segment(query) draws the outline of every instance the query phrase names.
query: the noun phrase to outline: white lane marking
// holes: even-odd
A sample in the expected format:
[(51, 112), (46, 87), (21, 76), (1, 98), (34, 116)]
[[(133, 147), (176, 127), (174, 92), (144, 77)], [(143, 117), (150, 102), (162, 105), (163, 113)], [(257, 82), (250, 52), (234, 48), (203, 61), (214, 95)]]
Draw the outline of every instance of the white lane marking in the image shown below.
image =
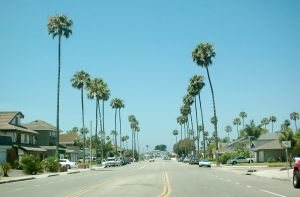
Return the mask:
[(248, 188), (252, 188), (253, 187), (249, 185), (245, 186)]
[(235, 184), (240, 185), (240, 183), (239, 182), (235, 182)]
[(260, 189), (260, 191), (271, 194), (277, 196), (282, 197), (286, 197), (286, 196), (275, 193), (271, 192), (266, 190)]
[(16, 188), (15, 191), (19, 191), (25, 189), (23, 188)]
[(138, 169), (142, 169), (146, 167), (147, 166), (149, 165), (146, 165), (141, 167)]

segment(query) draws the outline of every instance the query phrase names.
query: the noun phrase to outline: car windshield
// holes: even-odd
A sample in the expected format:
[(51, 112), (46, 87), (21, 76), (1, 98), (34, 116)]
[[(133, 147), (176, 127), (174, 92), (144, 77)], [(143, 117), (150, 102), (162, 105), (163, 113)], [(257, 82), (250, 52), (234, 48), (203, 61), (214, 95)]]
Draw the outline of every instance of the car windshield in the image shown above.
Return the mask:
[(192, 196), (225, 197), (300, 197), (300, 174), (298, 157), (300, 153), (300, 0), (80, 0), (0, 0), (0, 173), (0, 193), (2, 197), (20, 196), (99, 197), (188, 197)]

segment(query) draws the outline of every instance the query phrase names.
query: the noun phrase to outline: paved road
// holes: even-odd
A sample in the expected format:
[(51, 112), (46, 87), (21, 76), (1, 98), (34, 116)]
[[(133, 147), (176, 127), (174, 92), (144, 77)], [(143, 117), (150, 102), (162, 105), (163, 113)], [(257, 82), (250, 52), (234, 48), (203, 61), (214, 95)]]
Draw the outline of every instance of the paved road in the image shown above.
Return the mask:
[(32, 197), (61, 196), (74, 197), (81, 196), (130, 197), (155, 197), (164, 196), (177, 197), (200, 196), (228, 196), (232, 197), (237, 196), (250, 197), (273, 197), (271, 196), (287, 197), (300, 196), (300, 190), (294, 189), (290, 181), (282, 181), (240, 174), (242, 173), (227, 170), (223, 170), (216, 167), (210, 168), (201, 168), (187, 164), (179, 163), (175, 161), (158, 161), (154, 162), (142, 162), (116, 168), (107, 168), (95, 171), (90, 171), (73, 174), (19, 182), (0, 185), (0, 194), (7, 197), (14, 196), (28, 196)]

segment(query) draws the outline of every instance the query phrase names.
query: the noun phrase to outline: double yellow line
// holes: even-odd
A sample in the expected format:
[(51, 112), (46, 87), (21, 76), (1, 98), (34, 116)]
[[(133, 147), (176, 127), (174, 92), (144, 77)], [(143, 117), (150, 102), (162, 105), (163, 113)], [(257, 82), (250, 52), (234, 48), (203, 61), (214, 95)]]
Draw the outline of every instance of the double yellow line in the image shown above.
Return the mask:
[(171, 189), (169, 180), (167, 172), (165, 172), (164, 179), (164, 189), (162, 193), (159, 197), (165, 197), (169, 196), (170, 192), (171, 194)]

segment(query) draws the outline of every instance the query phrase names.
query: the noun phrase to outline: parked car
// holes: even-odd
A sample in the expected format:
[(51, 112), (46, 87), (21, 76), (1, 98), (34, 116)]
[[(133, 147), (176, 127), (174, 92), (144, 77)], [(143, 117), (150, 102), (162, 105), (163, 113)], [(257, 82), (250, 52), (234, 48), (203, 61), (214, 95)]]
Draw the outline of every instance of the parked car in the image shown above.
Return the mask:
[(294, 188), (300, 188), (300, 157), (296, 157), (295, 159), (295, 163), (293, 171), (293, 184)]
[(154, 157), (150, 157), (149, 160), (149, 162), (154, 162), (155, 160), (155, 158)]
[(183, 161), (185, 163), (189, 163), (189, 162), (191, 158), (191, 157), (186, 156)]
[(61, 166), (64, 166), (68, 169), (70, 169), (76, 166), (76, 163), (74, 162), (72, 162), (67, 159), (60, 159), (59, 162)]
[(211, 162), (208, 160), (200, 160), (199, 163), (199, 167), (204, 167), (202, 166), (211, 167)]
[(179, 159), (178, 157), (178, 162), (183, 162), (184, 158), (185, 157), (180, 157)]
[(192, 157), (189, 162), (189, 164), (194, 165), (198, 165), (199, 163), (199, 158), (195, 157)]
[(109, 167), (113, 166), (114, 167), (118, 165), (120, 165), (120, 163), (118, 163), (116, 158), (112, 157), (108, 157), (110, 158), (107, 158), (106, 163), (105, 161), (104, 167)]
[(240, 157), (236, 157), (236, 158), (228, 160), (227, 163), (228, 164), (237, 165), (235, 164), (242, 163), (251, 163), (249, 162), (253, 163), (253, 159), (251, 158)]

